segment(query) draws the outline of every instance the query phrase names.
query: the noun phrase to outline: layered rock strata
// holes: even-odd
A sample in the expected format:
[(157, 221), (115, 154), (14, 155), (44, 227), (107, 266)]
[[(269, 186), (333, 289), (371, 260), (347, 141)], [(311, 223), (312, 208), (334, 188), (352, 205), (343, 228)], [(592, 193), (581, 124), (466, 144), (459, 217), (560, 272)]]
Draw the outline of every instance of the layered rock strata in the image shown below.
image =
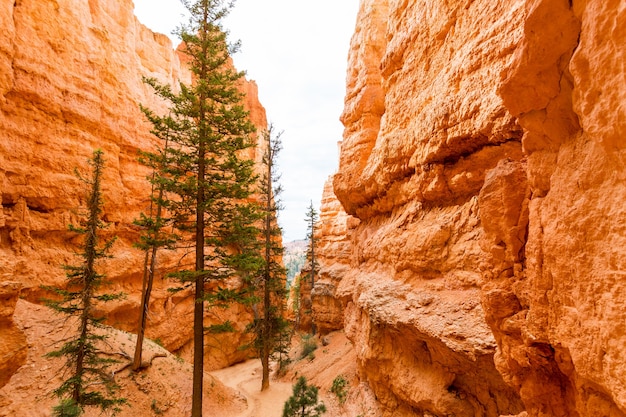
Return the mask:
[(351, 233), (351, 262), (335, 293), (345, 307), (345, 332), (355, 344), (361, 377), (368, 381), (389, 416), (417, 415), (494, 416), (504, 415), (557, 416), (623, 416), (626, 412), (624, 353), (626, 349), (624, 277), (621, 252), (625, 246), (624, 212), (625, 89), (622, 65), (626, 13), (619, 1), (521, 0), (503, 3), (484, 0), (454, 2), (362, 0), (349, 55), (346, 99), (342, 121), (345, 127), (339, 170), (333, 179), (334, 191), (346, 212), (361, 221)]
[[(39, 302), (42, 295), (39, 285), (59, 285), (65, 280), (61, 264), (75, 264), (76, 237), (67, 231), (67, 225), (76, 221), (79, 208), (84, 204), (84, 187), (74, 174), (74, 169), (86, 172), (86, 162), (95, 147), (102, 149), (106, 160), (103, 183), (104, 219), (112, 224), (106, 233), (119, 236), (105, 270), (114, 288), (128, 294), (126, 300), (107, 307), (108, 323), (130, 332), (136, 329), (141, 287), (143, 254), (132, 246), (140, 232), (132, 222), (149, 204), (148, 170), (137, 162), (138, 149), (148, 150), (157, 145), (138, 103), (159, 112), (167, 111), (165, 106), (141, 80), (142, 75), (176, 86), (180, 81), (189, 82), (190, 76), (167, 37), (150, 31), (134, 18), (132, 0), (52, 1), (19, 0), (0, 4), (0, 128), (0, 280), (17, 280), (23, 285), (22, 295), (31, 302)], [(169, 350), (190, 351), (193, 298), (189, 291), (171, 295), (166, 289), (174, 284), (164, 279), (161, 272), (156, 280), (152, 295), (147, 336), (161, 341)], [(207, 350), (208, 368), (220, 367), (245, 358), (247, 354), (237, 350), (240, 339), (206, 343), (220, 346), (220, 350)], [(242, 85), (253, 121), (261, 128), (265, 127), (265, 111), (258, 101), (255, 83), (246, 81)], [(180, 261), (180, 254), (163, 251), (158, 262), (163, 272)], [(243, 312), (236, 310), (215, 312), (233, 319)]]

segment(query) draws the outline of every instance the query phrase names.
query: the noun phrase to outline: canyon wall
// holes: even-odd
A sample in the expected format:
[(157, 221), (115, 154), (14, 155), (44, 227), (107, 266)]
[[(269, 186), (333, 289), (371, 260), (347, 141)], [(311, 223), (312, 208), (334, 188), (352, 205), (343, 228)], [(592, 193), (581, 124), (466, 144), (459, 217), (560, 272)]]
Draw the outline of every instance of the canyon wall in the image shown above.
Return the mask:
[[(108, 323), (128, 331), (136, 330), (141, 289), (143, 253), (134, 247), (140, 232), (133, 222), (149, 205), (148, 170), (137, 162), (138, 150), (150, 150), (157, 144), (139, 107), (140, 103), (158, 112), (166, 112), (165, 106), (141, 80), (142, 76), (154, 77), (163, 83), (177, 85), (180, 81), (189, 82), (190, 76), (167, 36), (151, 32), (134, 17), (132, 0), (65, 0), (49, 1), (0, 1), (0, 121), (0, 281), (18, 281), (21, 285), (21, 297), (36, 303), (41, 302), (41, 285), (61, 285), (65, 277), (61, 264), (76, 264), (76, 237), (67, 230), (67, 225), (76, 221), (80, 207), (84, 206), (86, 189), (73, 173), (75, 169), (86, 175), (88, 169), (87, 162), (95, 148), (103, 149), (105, 160), (103, 187), (105, 220), (111, 224), (106, 233), (119, 237), (104, 270), (112, 282), (112, 290), (126, 292), (127, 299), (105, 306)], [(164, 346), (185, 356), (191, 353), (193, 295), (188, 291), (172, 294), (166, 290), (175, 284), (159, 273), (153, 290), (146, 337), (159, 340)], [(247, 357), (247, 353), (237, 350), (243, 336), (228, 335), (218, 340), (207, 339), (207, 369), (218, 368)], [(242, 88), (247, 94), (246, 103), (254, 123), (261, 129), (266, 127), (265, 111), (258, 101), (256, 84), (244, 81)], [(217, 315), (228, 318), (251, 316), (240, 307), (207, 313), (207, 324)], [(177, 263), (181, 254), (162, 251), (158, 262), (162, 271)], [(237, 322), (244, 328), (244, 319)]]
[[(626, 282), (623, 255), (626, 246), (625, 183), (626, 85), (623, 68), (626, 39), (626, 11), (619, 0), (521, 0), (496, 3), (490, 0), (420, 1), (362, 0), (349, 54), (345, 108), (341, 118), (345, 128), (339, 169), (333, 179), (334, 192), (348, 215), (358, 220), (351, 232), (338, 231), (337, 240), (349, 237), (349, 268), (342, 268), (336, 281), (336, 309), (342, 310), (346, 333), (355, 345), (360, 378), (368, 382), (389, 416), (421, 415), (428, 416), (626, 416)], [(314, 298), (314, 309), (327, 310), (328, 300), (317, 306)]]

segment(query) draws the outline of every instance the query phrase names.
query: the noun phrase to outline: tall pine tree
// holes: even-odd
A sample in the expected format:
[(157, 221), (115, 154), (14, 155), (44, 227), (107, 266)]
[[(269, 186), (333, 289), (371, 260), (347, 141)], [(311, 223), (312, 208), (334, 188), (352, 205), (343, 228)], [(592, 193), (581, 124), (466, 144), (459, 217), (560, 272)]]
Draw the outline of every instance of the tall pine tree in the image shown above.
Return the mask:
[(202, 416), (202, 402), (204, 355), (204, 309), (206, 300), (217, 303), (229, 298), (232, 293), (227, 287), (212, 294), (205, 294), (205, 284), (210, 281), (219, 282), (237, 273), (247, 276), (259, 268), (258, 254), (251, 254), (251, 249), (257, 242), (258, 228), (253, 225), (259, 216), (249, 198), (256, 179), (253, 168), (253, 161), (244, 157), (246, 149), (254, 145), (251, 135), (255, 130), (243, 105), (243, 95), (237, 87), (243, 73), (234, 70), (230, 62), (230, 55), (237, 47), (229, 44), (220, 22), (230, 11), (232, 4), (223, 0), (198, 0), (194, 2), (182, 0), (190, 15), (188, 23), (180, 26), (177, 32), (183, 42), (181, 50), (192, 73), (192, 85), (180, 84), (175, 91), (152, 80), (147, 82), (154, 87), (156, 93), (172, 105), (169, 117), (161, 117), (151, 112), (146, 112), (156, 130), (169, 129), (169, 149), (158, 174), (158, 182), (162, 184), (167, 195), (172, 196), (167, 202), (174, 226), (194, 237), (191, 246), (196, 259), (192, 267), (174, 274), (180, 281), (193, 287), (195, 299), (194, 310), (194, 359), (192, 405), (192, 417)]
[(95, 407), (105, 411), (119, 411), (119, 407), (126, 402), (123, 398), (115, 397), (115, 391), (119, 388), (107, 370), (114, 361), (107, 358), (101, 348), (106, 336), (96, 331), (102, 326), (103, 317), (97, 317), (95, 310), (98, 303), (120, 298), (123, 294), (103, 294), (99, 292), (105, 281), (105, 276), (97, 272), (98, 262), (107, 257), (114, 239), (100, 243), (100, 231), (106, 226), (101, 220), (102, 204), (101, 182), (104, 160), (102, 151), (96, 150), (89, 162), (93, 169), (91, 178), (81, 178), (90, 188), (87, 198), (87, 217), (83, 227), (70, 225), (69, 229), (84, 236), (79, 255), (83, 260), (79, 266), (65, 266), (67, 280), (65, 288), (44, 287), (58, 295), (55, 300), (47, 300), (47, 304), (58, 312), (77, 318), (78, 326), (76, 335), (62, 345), (60, 349), (46, 354), (50, 357), (65, 357), (65, 367), (69, 372), (69, 377), (53, 392), (61, 399), (59, 404), (53, 408), (53, 417), (74, 417), (82, 415), (85, 407)]
[(277, 222), (277, 216), (280, 209), (280, 203), (278, 198), (282, 190), (278, 183), (280, 176), (277, 172), (276, 165), (277, 156), (282, 147), (280, 139), (281, 133), (274, 135), (272, 125), (263, 135), (266, 150), (263, 159), (263, 165), (264, 171), (261, 176), (259, 193), (260, 197), (262, 217), (261, 236), (262, 267), (259, 271), (258, 287), (261, 301), (260, 312), (254, 323), (255, 339), (254, 344), (260, 356), (262, 365), (262, 379), (261, 390), (269, 389), (269, 363), (272, 356), (276, 353), (282, 354), (286, 353), (289, 336), (288, 322), (284, 318), (286, 299), (286, 271), (281, 261), (283, 253), (281, 230)]

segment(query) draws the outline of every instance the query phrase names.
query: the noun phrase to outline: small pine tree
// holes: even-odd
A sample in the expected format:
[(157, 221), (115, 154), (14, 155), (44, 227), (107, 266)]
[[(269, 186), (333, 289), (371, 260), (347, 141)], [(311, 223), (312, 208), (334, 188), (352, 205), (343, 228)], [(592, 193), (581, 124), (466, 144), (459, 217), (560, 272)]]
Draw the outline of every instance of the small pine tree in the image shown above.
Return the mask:
[(286, 297), (286, 271), (280, 262), (283, 252), (281, 241), (281, 230), (277, 223), (277, 214), (280, 209), (280, 204), (278, 197), (282, 191), (280, 185), (276, 185), (280, 177), (276, 172), (276, 159), (281, 147), (280, 137), (282, 133), (273, 136), (273, 125), (262, 135), (266, 145), (266, 152), (263, 158), (263, 165), (265, 172), (261, 174), (259, 195), (261, 202), (262, 224), (260, 229), (261, 239), (261, 257), (263, 261), (259, 273), (258, 286), (260, 290), (261, 308), (261, 315), (255, 319), (252, 325), (255, 335), (254, 346), (257, 350), (261, 359), (262, 367), (262, 377), (261, 390), (269, 389), (269, 365), (270, 359), (275, 353), (279, 354), (282, 361), (282, 355), (287, 353), (287, 346), (290, 334), (288, 323), (284, 317)]
[(295, 277), (291, 289), (292, 309), (294, 313), (295, 319), (294, 327), (296, 331), (300, 331), (301, 307), (301, 283), (302, 277), (299, 272)]
[(307, 257), (310, 263), (310, 273), (311, 289), (314, 289), (315, 279), (315, 275), (317, 272), (319, 265), (315, 257), (316, 255), (316, 247), (317, 243), (315, 234), (319, 218), (318, 213), (315, 209), (312, 201), (311, 201), (306, 213), (305, 221), (307, 222), (307, 231), (308, 229), (307, 237), (309, 244), (307, 253)]
[(282, 417), (318, 417), (326, 412), (326, 408), (324, 404), (319, 402), (318, 397), (318, 387), (307, 385), (306, 378), (301, 376), (293, 387), (293, 394), (287, 401), (284, 406)]
[(105, 276), (96, 271), (98, 260), (109, 257), (108, 252), (115, 239), (108, 240), (101, 245), (99, 233), (106, 225), (100, 219), (102, 212), (101, 179), (104, 163), (103, 152), (97, 149), (89, 163), (93, 169), (91, 179), (80, 178), (90, 186), (88, 197), (87, 217), (84, 228), (69, 225), (69, 229), (85, 236), (80, 252), (83, 262), (77, 266), (65, 266), (67, 280), (65, 288), (44, 287), (56, 294), (58, 298), (54, 300), (46, 300), (46, 304), (59, 312), (78, 319), (78, 330), (76, 336), (62, 345), (60, 349), (48, 353), (47, 357), (65, 357), (65, 367), (71, 374), (54, 392), (60, 399), (60, 403), (53, 408), (53, 417), (74, 417), (82, 415), (85, 407), (96, 407), (103, 411), (117, 412), (127, 400), (115, 396), (118, 386), (107, 370), (114, 360), (106, 358), (100, 348), (107, 336), (96, 333), (96, 329), (103, 327), (102, 322), (103, 318), (95, 315), (95, 304), (121, 298), (123, 294), (98, 294), (105, 281)]
[(344, 404), (347, 398), (348, 392), (348, 382), (346, 378), (342, 375), (338, 375), (333, 381), (330, 391), (336, 395), (339, 402), (342, 406)]
[[(152, 174), (148, 179), (151, 184), (150, 203), (148, 213), (140, 213), (140, 218), (133, 222), (144, 230), (140, 238), (140, 241), (134, 245), (145, 252), (143, 269), (142, 290), (135, 350), (132, 367), (134, 371), (139, 370), (142, 364), (142, 352), (152, 288), (157, 266), (157, 256), (159, 249), (164, 248), (172, 249), (178, 238), (175, 234), (166, 232), (166, 227), (172, 222), (166, 217), (164, 212), (168, 205), (165, 195), (165, 185), (156, 172), (163, 172), (169, 156), (169, 131), (170, 119), (164, 117), (163, 123), (155, 122), (152, 131), (155, 136), (162, 140), (164, 144), (163, 148), (158, 148), (156, 153), (140, 152), (139, 161), (152, 169)], [(149, 109), (140, 106), (150, 121), (152, 114)]]
[[(307, 237), (309, 244), (307, 252), (307, 260), (309, 261), (310, 271), (310, 279), (311, 291), (310, 295), (312, 296), (315, 285), (315, 276), (318, 270), (319, 265), (316, 259), (317, 240), (315, 235), (319, 218), (318, 213), (315, 209), (312, 201), (311, 201), (306, 213), (306, 219), (308, 232)], [(312, 311), (308, 310), (308, 314), (311, 314), (311, 330), (314, 335), (316, 332), (316, 326), (312, 317)]]

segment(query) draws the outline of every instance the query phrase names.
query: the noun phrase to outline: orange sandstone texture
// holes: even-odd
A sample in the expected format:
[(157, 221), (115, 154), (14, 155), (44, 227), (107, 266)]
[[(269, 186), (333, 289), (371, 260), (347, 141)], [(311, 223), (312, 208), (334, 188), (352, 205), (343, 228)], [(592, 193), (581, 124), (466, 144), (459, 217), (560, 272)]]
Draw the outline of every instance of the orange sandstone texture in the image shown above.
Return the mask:
[(345, 128), (339, 170), (334, 179), (334, 191), (347, 213), (361, 220), (351, 233), (351, 265), (338, 286), (337, 295), (346, 306), (344, 319), (346, 335), (355, 343), (360, 376), (368, 381), (389, 416), (421, 415), (492, 416), (520, 413), (524, 408), (518, 393), (506, 384), (493, 362), (497, 342), (489, 328), (480, 299), (486, 255), (480, 244), (486, 235), (481, 225), (478, 196), (487, 174), (502, 160), (522, 162), (521, 136), (523, 131), (497, 94), (497, 75), (511, 62), (513, 49), (522, 36), (523, 7), (520, 3), (483, 1), (467, 2), (393, 2), (362, 0), (349, 56), (346, 102), (342, 118)]
[(360, 377), (369, 383), (389, 416), (422, 415), (489, 416), (626, 416), (626, 283), (623, 251), (626, 246), (626, 160), (626, 81), (623, 70), (626, 14), (620, 1), (520, 0), (500, 3), (486, 0), (453, 2), (362, 0), (350, 51), (345, 108), (342, 118), (345, 128), (339, 171), (334, 177), (334, 191), (346, 212), (361, 221), (350, 234), (351, 265), (337, 286), (336, 296), (345, 307), (345, 333), (355, 344)]
[(350, 233), (358, 225), (359, 221), (346, 213), (334, 194), (332, 177), (329, 177), (325, 184), (321, 204), (317, 238), (317, 260), (319, 264), (319, 272), (311, 295), (313, 320), (319, 332), (323, 334), (343, 328), (343, 316), (344, 306), (341, 301), (336, 295), (336, 288), (350, 267), (351, 255)]
[[(497, 279), (490, 274), (490, 286), (520, 305), (504, 317), (490, 318), (502, 350), (496, 363), (506, 379), (519, 389), (531, 415), (546, 416), (626, 416), (626, 266), (623, 259), (626, 246), (626, 158), (626, 80), (623, 67), (626, 39), (624, 6), (618, 1), (548, 1), (526, 1), (522, 40), (516, 49), (513, 62), (503, 74), (500, 94), (509, 110), (524, 128), (523, 147), (528, 160), (526, 174), (531, 199), (522, 203), (528, 213), (528, 232), (524, 259), (511, 278)], [(498, 273), (502, 263), (496, 262), (491, 272)]]
[[(138, 103), (163, 113), (167, 109), (141, 80), (142, 76), (155, 77), (161, 82), (176, 85), (180, 81), (189, 82), (190, 76), (166, 36), (152, 32), (134, 18), (132, 0), (54, 1), (21, 0), (0, 3), (0, 133), (0, 281), (19, 281), (23, 287), (22, 296), (32, 302), (39, 302), (43, 294), (39, 285), (58, 285), (65, 279), (61, 264), (75, 264), (76, 237), (67, 231), (67, 223), (76, 223), (79, 206), (84, 205), (84, 185), (74, 176), (74, 168), (86, 173), (86, 162), (95, 148), (103, 149), (106, 161), (103, 184), (105, 219), (112, 224), (106, 234), (119, 236), (104, 270), (113, 282), (113, 291), (124, 291), (128, 296), (124, 301), (105, 306), (109, 324), (128, 331), (136, 331), (142, 276), (143, 254), (132, 246), (140, 232), (132, 223), (141, 211), (147, 211), (149, 200), (148, 170), (137, 162), (138, 149), (148, 150), (157, 145)], [(166, 268), (175, 265), (181, 254), (163, 251), (158, 262), (162, 268), (156, 279), (149, 314), (147, 337), (160, 340), (167, 349), (185, 354), (191, 350), (193, 296), (187, 291), (173, 295), (166, 290), (174, 284), (163, 277)], [(247, 353), (236, 350), (243, 340), (228, 335), (223, 341), (207, 340), (207, 368), (218, 368), (246, 358)], [(256, 95), (256, 84), (244, 81), (242, 88), (247, 94), (246, 103), (259, 129), (265, 128), (265, 112)], [(250, 313), (235, 309), (207, 314), (207, 325), (217, 313), (227, 318), (250, 317)]]
[(26, 362), (27, 350), (26, 337), (22, 331), (16, 325), (13, 318), (14, 313), (20, 290), (20, 284), (13, 282), (2, 282), (0, 285), (0, 388), (8, 382), (11, 376), (16, 371)]

